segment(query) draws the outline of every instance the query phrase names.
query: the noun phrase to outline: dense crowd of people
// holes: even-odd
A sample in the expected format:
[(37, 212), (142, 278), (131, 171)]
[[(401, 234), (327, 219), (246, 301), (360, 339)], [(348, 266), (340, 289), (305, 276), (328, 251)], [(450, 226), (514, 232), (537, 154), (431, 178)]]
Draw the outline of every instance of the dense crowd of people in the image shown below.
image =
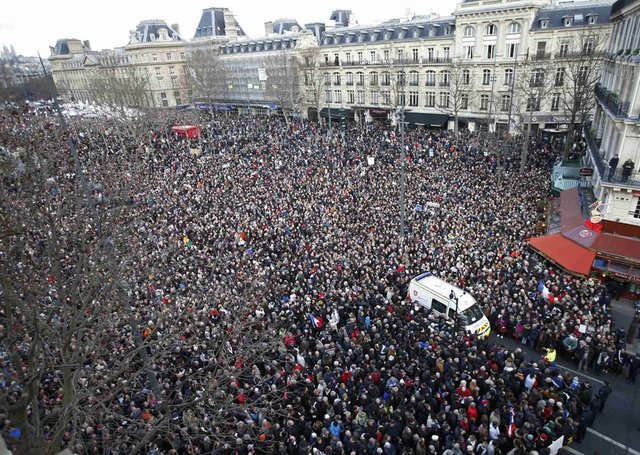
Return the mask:
[[(200, 139), (177, 138), (167, 127), (157, 127), (140, 137), (105, 120), (77, 121), (72, 136), (89, 181), (100, 212), (116, 206), (116, 194), (127, 194), (122, 203), (135, 209), (120, 213), (110, 241), (127, 243), (131, 255), (120, 258), (132, 302), (109, 313), (109, 339), (102, 351), (87, 354), (86, 365), (100, 379), (121, 366), (120, 358), (135, 350), (140, 336), (151, 359), (155, 386), (149, 382), (151, 374), (138, 364), (134, 381), (111, 378), (111, 390), (92, 390), (87, 403), (103, 402), (104, 412), (88, 416), (80, 428), (68, 428), (63, 440), (79, 453), (130, 454), (135, 447), (150, 455), (266, 452), (288, 454), (544, 454), (555, 439), (581, 440), (612, 392), (608, 384), (595, 391), (589, 382), (565, 374), (541, 357), (550, 349), (575, 360), (581, 370), (624, 372), (635, 381), (638, 362), (624, 351), (624, 335), (612, 325), (606, 291), (596, 280), (570, 276), (536, 256), (526, 244), (545, 217), (550, 167), (557, 157), (552, 147), (533, 141), (525, 175), (518, 174), (519, 154), (518, 141), (486, 145), (481, 135), (464, 132), (458, 142), (447, 131), (409, 130), (406, 135), (406, 236), (400, 236), (400, 138), (393, 128), (377, 124), (327, 128), (303, 120), (287, 125), (281, 118), (223, 115), (206, 122)], [(425, 310), (406, 299), (408, 281), (425, 270), (468, 291), (478, 300), (496, 336), (516, 340), (522, 348), (510, 348), (498, 338), (478, 339), (438, 314)], [(1, 143), (5, 148), (44, 147), (39, 131), (62, 140), (51, 118), (23, 113), (3, 116)], [(2, 356), (2, 396), (19, 395), (15, 363), (5, 350)], [(41, 410), (61, 402), (55, 371), (48, 371), (39, 397)], [(6, 413), (0, 425), (9, 443), (15, 424)], [(10, 320), (30, 317), (1, 309), (3, 333)], [(48, 189), (52, 197), (64, 197), (63, 175)], [(255, 357), (242, 352), (252, 340)], [(50, 149), (68, 153), (59, 141)], [(537, 350), (539, 357), (524, 356), (531, 349)], [(237, 374), (214, 376), (219, 369)], [(95, 377), (80, 384), (90, 389)]]

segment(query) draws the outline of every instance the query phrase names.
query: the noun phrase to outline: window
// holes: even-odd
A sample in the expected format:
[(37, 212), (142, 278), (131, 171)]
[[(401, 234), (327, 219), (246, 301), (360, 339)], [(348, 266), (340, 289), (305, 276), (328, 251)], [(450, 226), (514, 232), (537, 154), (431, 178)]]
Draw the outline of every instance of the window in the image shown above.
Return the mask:
[(560, 44), (559, 55), (561, 57), (565, 57), (568, 55), (569, 49), (569, 43), (565, 42), (564, 42)]
[(480, 110), (486, 111), (487, 109), (488, 111), (489, 103), (489, 95), (485, 94), (482, 94), (480, 98)]
[(534, 97), (531, 97), (527, 99), (527, 103), (526, 110), (529, 111), (539, 111), (540, 107), (540, 100)]
[(351, 64), (352, 62), (351, 58), (351, 54), (350, 52), (346, 52), (346, 62), (347, 64)]
[(350, 104), (354, 104), (355, 102), (355, 92), (352, 90), (347, 90), (347, 103)]
[(396, 105), (399, 106), (405, 106), (406, 104), (406, 95), (404, 91), (400, 91), (402, 92), (398, 92), (396, 98)]
[(496, 35), (497, 33), (497, 26), (494, 24), (490, 24), (486, 26), (485, 31), (485, 35)]
[(577, 82), (580, 84), (585, 84), (587, 81), (588, 71), (588, 67), (586, 66), (581, 66), (578, 72)]
[(573, 20), (571, 17), (565, 17), (563, 20), (564, 25), (565, 27), (569, 27), (572, 26)]
[(475, 36), (475, 29), (471, 26), (467, 26), (464, 30), (464, 36), (467, 37), (471, 37)]
[(470, 85), (470, 70), (466, 69), (464, 69), (462, 73), (462, 84), (465, 85)]
[(410, 71), (409, 76), (409, 85), (412, 86), (418, 86), (419, 84), (419, 75), (418, 71)]
[(365, 85), (364, 84), (365, 77), (363, 72), (357, 72), (356, 75), (356, 85), (361, 86)]
[(440, 74), (441, 79), (440, 86), (449, 86), (450, 82), (450, 73), (447, 71), (442, 71)]
[(335, 103), (342, 103), (342, 93), (340, 90), (336, 90), (334, 91)]
[(331, 81), (330, 80), (330, 74), (327, 72), (325, 72), (324, 75), (324, 84), (326, 85), (330, 85)]
[(390, 73), (385, 71), (381, 73), (382, 78), (381, 85), (385, 86), (389, 86), (391, 83), (391, 78)]
[(443, 50), (443, 56), (445, 60), (448, 60), (450, 57), (450, 48), (448, 47), (444, 47)]
[(406, 76), (404, 71), (399, 71), (396, 75), (396, 82), (398, 86), (405, 86), (406, 84)]
[(327, 65), (329, 62), (329, 54), (324, 54), (325, 62)]
[(363, 61), (363, 53), (362, 51), (358, 51), (357, 53), (358, 63), (362, 63)]
[(379, 92), (377, 91), (372, 91), (371, 94), (371, 103), (375, 105), (379, 104)]
[(485, 58), (489, 59), (493, 59), (495, 57), (495, 53), (496, 45), (494, 44), (484, 45), (484, 54)]
[(507, 46), (507, 57), (511, 58), (515, 58), (517, 54), (518, 48), (518, 43), (508, 43)]
[(345, 74), (346, 78), (346, 85), (348, 86), (352, 86), (354, 83), (353, 74), (352, 72), (348, 72)]
[(370, 74), (370, 85), (375, 86), (377, 86), (379, 82), (378, 77), (378, 73), (374, 71), (373, 70)]
[(429, 47), (427, 50), (428, 57), (428, 61), (430, 62), (434, 60), (434, 49), (433, 47)]
[(155, 73), (158, 78), (160, 78), (162, 76), (161, 71), (161, 67), (155, 67)]
[(425, 106), (428, 107), (435, 107), (435, 98), (436, 100), (435, 92), (426, 92), (426, 102)]
[(334, 64), (335, 66), (339, 66), (340, 62), (339, 58), (339, 54), (338, 53), (334, 53)]
[(169, 66), (169, 71), (170, 75), (174, 75), (176, 74), (175, 71), (175, 67), (173, 66)]
[(504, 85), (509, 85), (509, 86), (513, 84), (513, 81), (514, 73), (513, 69), (505, 69), (504, 72)]
[(180, 58), (181, 60), (185, 60), (185, 52), (181, 52), (180, 54)]
[(409, 106), (416, 107), (418, 106), (418, 92), (414, 91), (410, 91), (409, 94)]
[(509, 25), (508, 29), (508, 33), (520, 33), (521, 31), (521, 25), (517, 22), (513, 22)]
[(362, 90), (358, 90), (357, 93), (357, 103), (360, 104), (365, 104), (365, 92)]
[(403, 61), (404, 59), (404, 50), (402, 49), (397, 49), (397, 60), (399, 61)]
[(370, 57), (371, 63), (373, 63), (377, 61), (376, 52), (374, 51), (370, 51)]
[(587, 39), (583, 44), (583, 53), (586, 55), (592, 55), (595, 49), (595, 44), (593, 40), (591, 39)]
[(532, 74), (531, 77), (530, 83), (531, 87), (540, 87), (543, 85), (544, 81), (544, 70), (542, 69), (535, 69)]
[(431, 308), (435, 311), (442, 314), (446, 314), (447, 306), (443, 303), (435, 299), (432, 299)]
[(463, 48), (463, 58), (466, 59), (471, 59), (473, 58), (473, 54), (474, 46), (470, 45), (464, 45)]
[(172, 54), (168, 52), (167, 54), (166, 52), (166, 59), (167, 61), (171, 61), (172, 59)]
[(589, 15), (588, 18), (588, 23), (591, 25), (593, 25), (597, 23), (597, 15)]
[(564, 82), (565, 68), (561, 67), (556, 69), (555, 78), (555, 86), (563, 86)]
[(417, 48), (413, 48), (415, 49), (412, 49), (412, 59), (414, 63), (418, 62), (419, 58), (419, 53)]
[(469, 98), (468, 94), (461, 94), (460, 99), (460, 109), (464, 110), (468, 109), (469, 99)]
[(152, 54), (152, 61), (156, 62), (158, 61), (158, 57), (157, 54)]
[(168, 105), (168, 101), (166, 92), (162, 92), (160, 93), (161, 99), (161, 104), (163, 107), (167, 107)]
[(546, 29), (548, 26), (548, 19), (541, 19), (540, 22), (540, 26), (542, 29)]
[(554, 93), (552, 97), (551, 104), (551, 111), (558, 111), (560, 107), (561, 99), (561, 94), (559, 93)]
[(384, 50), (383, 53), (383, 58), (385, 62), (389, 62), (390, 52), (389, 50)]
[(383, 91), (382, 94), (382, 103), (386, 105), (392, 104), (391, 103), (391, 99), (390, 92), (388, 91)]
[(501, 111), (505, 112), (509, 110), (510, 105), (511, 101), (511, 95), (507, 94), (501, 96)]
[(489, 85), (491, 81), (491, 70), (487, 69), (485, 69), (483, 70), (482, 79), (482, 84), (485, 85)]
[(430, 70), (426, 72), (426, 85), (429, 86), (435, 86), (436, 84), (436, 72), (432, 70)]
[(340, 73), (336, 72), (334, 73), (333, 74), (333, 81), (334, 85), (340, 85), (341, 83), (341, 77)]
[(639, 198), (636, 204), (635, 210), (632, 213), (633, 218), (640, 218), (640, 198)]
[(181, 96), (179, 91), (174, 91), (174, 96), (176, 104), (177, 105), (181, 105), (182, 103)]
[(450, 103), (450, 96), (449, 92), (441, 92), (440, 95), (440, 107), (444, 108), (448, 108)]
[(536, 56), (539, 58), (541, 58), (545, 56), (546, 50), (546, 42), (542, 41), (537, 43), (537, 47)]
[(325, 102), (327, 103), (331, 103), (332, 101), (332, 92), (329, 90), (325, 90)]

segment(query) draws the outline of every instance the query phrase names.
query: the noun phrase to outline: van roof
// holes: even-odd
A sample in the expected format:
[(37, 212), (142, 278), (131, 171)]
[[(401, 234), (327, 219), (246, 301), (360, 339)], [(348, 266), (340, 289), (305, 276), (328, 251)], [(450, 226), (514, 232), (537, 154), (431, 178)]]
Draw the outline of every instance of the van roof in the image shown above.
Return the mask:
[(458, 299), (458, 307), (460, 311), (467, 309), (476, 303), (476, 301), (473, 296), (464, 290), (441, 279), (435, 276), (431, 272), (427, 272), (413, 278), (412, 281), (416, 282), (431, 289), (440, 294), (448, 298), (453, 290)]

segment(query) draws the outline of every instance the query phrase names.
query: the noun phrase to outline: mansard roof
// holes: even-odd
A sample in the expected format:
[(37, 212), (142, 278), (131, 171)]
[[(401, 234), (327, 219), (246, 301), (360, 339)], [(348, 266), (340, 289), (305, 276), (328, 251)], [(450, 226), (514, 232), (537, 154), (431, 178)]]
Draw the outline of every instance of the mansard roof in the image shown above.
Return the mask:
[[(612, 5), (612, 1), (581, 1), (579, 2), (568, 2), (542, 8), (538, 11), (530, 29), (533, 30), (567, 28), (579, 28), (590, 25), (598, 25), (610, 23), (610, 16)], [(597, 18), (593, 24), (589, 21), (593, 17)], [(564, 21), (571, 18), (571, 21)]]
[(426, 38), (439, 38), (453, 36), (455, 25), (455, 18), (451, 16), (432, 18), (428, 16), (419, 16), (409, 20), (393, 19), (374, 25), (360, 25), (348, 27), (338, 27), (325, 31), (320, 42), (321, 46), (364, 43), (369, 42), (380, 42), (400, 40), (408, 40)]

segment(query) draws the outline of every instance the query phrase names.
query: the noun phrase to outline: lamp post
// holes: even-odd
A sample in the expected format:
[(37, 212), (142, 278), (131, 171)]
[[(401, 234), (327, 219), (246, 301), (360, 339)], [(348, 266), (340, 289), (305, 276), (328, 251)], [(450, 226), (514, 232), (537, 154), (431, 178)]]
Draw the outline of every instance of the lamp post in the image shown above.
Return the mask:
[(404, 97), (403, 99), (403, 104), (400, 110), (400, 115), (401, 123), (400, 127), (401, 135), (401, 170), (400, 193), (400, 236), (404, 237), (406, 232), (406, 228), (405, 224), (406, 220), (405, 198), (406, 176), (405, 168), (406, 166), (406, 156), (405, 143), (404, 126), (405, 114)]

